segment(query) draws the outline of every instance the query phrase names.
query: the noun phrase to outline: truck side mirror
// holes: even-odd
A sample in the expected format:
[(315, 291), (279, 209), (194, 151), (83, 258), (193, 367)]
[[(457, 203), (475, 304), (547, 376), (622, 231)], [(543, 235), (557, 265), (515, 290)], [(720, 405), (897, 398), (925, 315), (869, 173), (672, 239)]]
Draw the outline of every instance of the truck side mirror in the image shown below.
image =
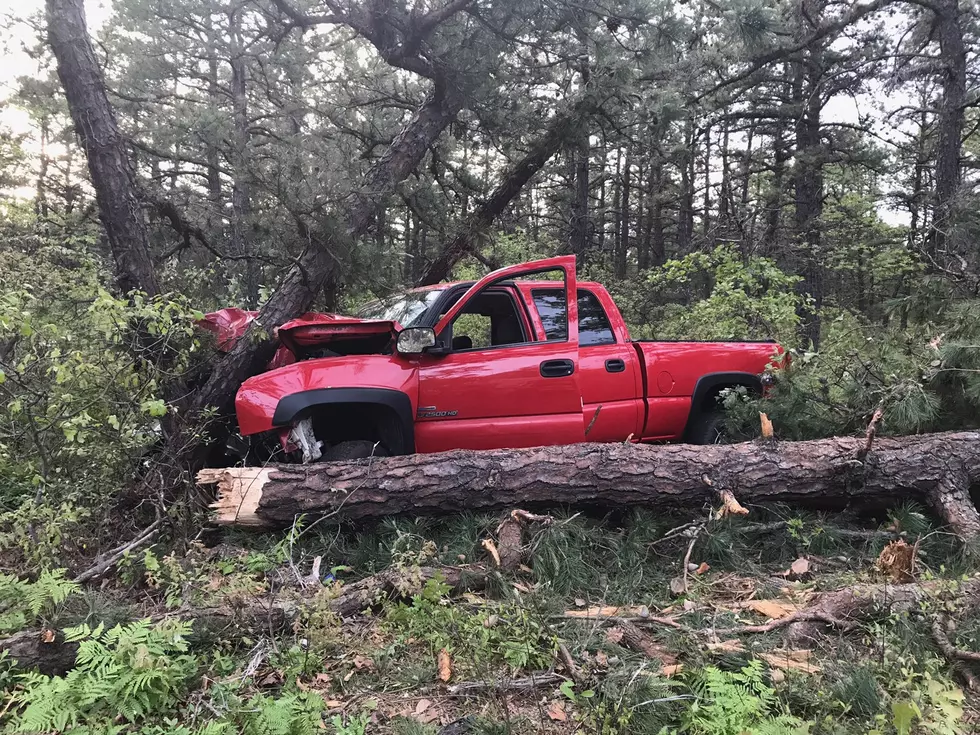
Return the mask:
[(413, 355), (422, 353), (436, 345), (436, 338), (434, 330), (430, 327), (408, 327), (399, 332), (396, 341), (396, 348), (399, 353)]

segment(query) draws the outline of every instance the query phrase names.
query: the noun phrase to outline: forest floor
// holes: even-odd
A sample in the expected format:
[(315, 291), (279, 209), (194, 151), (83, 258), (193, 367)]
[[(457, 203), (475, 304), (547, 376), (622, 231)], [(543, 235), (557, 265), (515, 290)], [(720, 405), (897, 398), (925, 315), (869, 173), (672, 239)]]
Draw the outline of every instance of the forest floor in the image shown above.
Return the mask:
[[(195, 617), (195, 642), (203, 672), (180, 717), (189, 724), (222, 713), (222, 686), (276, 697), (285, 692), (320, 694), (324, 703), (323, 728), (338, 733), (666, 733), (967, 733), (980, 731), (980, 701), (967, 684), (980, 676), (977, 662), (951, 661), (932, 631), (936, 622), (957, 651), (980, 651), (980, 609), (957, 593), (957, 585), (977, 578), (978, 560), (913, 507), (884, 518), (809, 515), (785, 509), (752, 508), (750, 517), (693, 519), (632, 512), (615, 518), (571, 513), (526, 527), (519, 566), (502, 571), (488, 549), (501, 517), (473, 515), (421, 520), (392, 519), (366, 531), (314, 526), (278, 535), (223, 531), (216, 545), (192, 544), (182, 553), (138, 552), (122, 562), (113, 580), (86, 592), (74, 615), (90, 622), (137, 617)], [(882, 601), (873, 614), (786, 625), (788, 615), (803, 616), (823, 592), (870, 584), (883, 591), (915, 587), (924, 591), (911, 606)], [(385, 571), (401, 595), (379, 592), (370, 612), (339, 616), (331, 605), (353, 581)], [(476, 582), (465, 592), (424, 571), (440, 565), (466, 569)], [(233, 612), (270, 604), (295, 612), (287, 620), (237, 617)], [(215, 624), (197, 610), (232, 610)]]

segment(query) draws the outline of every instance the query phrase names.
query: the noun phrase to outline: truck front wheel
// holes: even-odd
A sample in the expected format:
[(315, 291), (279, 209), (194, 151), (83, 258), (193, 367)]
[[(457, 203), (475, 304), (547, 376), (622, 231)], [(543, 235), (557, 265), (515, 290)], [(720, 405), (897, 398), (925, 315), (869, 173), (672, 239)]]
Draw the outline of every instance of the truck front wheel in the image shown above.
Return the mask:
[(352, 440), (341, 442), (324, 449), (320, 462), (334, 462), (377, 457), (386, 457), (390, 455), (382, 444), (367, 440)]
[(720, 410), (702, 412), (689, 430), (687, 440), (690, 444), (703, 445), (732, 443), (733, 440), (727, 426), (724, 411)]

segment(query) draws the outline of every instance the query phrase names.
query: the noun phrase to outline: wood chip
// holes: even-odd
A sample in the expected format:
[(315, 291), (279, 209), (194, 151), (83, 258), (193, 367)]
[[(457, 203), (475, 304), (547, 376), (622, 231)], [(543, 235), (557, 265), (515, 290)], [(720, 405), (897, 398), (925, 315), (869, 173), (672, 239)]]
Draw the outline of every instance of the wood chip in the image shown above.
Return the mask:
[(452, 675), (452, 667), (450, 655), (447, 649), (443, 648), (439, 653), (437, 658), (439, 679), (444, 682), (448, 682)]
[(799, 579), (810, 573), (811, 564), (807, 558), (801, 557), (796, 560), (791, 564), (790, 568), (780, 573), (778, 575), (790, 579)]
[(494, 542), (492, 539), (484, 539), (482, 542), (482, 546), (487, 550), (494, 560), (496, 566), (501, 567), (501, 560), (500, 555)]
[(772, 421), (769, 418), (766, 413), (759, 412), (762, 438), (767, 439), (772, 439), (774, 434)]
[(735, 653), (744, 652), (745, 650), (744, 646), (740, 640), (734, 639), (729, 640), (709, 643), (705, 647), (710, 651), (716, 653)]
[(812, 651), (805, 649), (778, 651), (759, 655), (770, 667), (785, 671), (791, 670), (809, 674), (819, 673), (822, 669), (817, 665), (810, 662)]
[(579, 610), (566, 610), (563, 617), (581, 618), (630, 617), (649, 617), (649, 608), (644, 605), (642, 606), (612, 606), (590, 607)]
[(672, 664), (663, 666), (661, 670), (662, 675), (668, 678), (672, 677), (679, 673), (683, 670), (683, 664), (677, 663), (679, 664)]
[(888, 544), (882, 551), (877, 561), (877, 568), (894, 583), (908, 583), (914, 581), (916, 556), (916, 547), (908, 544), (903, 540), (899, 539)]
[(748, 600), (743, 606), (761, 614), (772, 620), (777, 620), (797, 612), (799, 608), (796, 604), (787, 601), (769, 600)]

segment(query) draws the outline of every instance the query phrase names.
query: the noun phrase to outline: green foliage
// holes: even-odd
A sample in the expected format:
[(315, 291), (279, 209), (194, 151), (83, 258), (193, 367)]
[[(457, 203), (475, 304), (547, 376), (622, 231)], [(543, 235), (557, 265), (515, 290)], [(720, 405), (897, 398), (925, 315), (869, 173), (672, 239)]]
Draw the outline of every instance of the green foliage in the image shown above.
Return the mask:
[(147, 299), (137, 295), (130, 301), (109, 294), (99, 258), (92, 254), (93, 237), (85, 233), (68, 242), (41, 240), (32, 250), (0, 250), (0, 470), (0, 544), (33, 565), (56, 566), (67, 556), (84, 551), (82, 525), (105, 520), (110, 498), (131, 480), (142, 456), (160, 437), (160, 421), (169, 411), (162, 397), (173, 382), (185, 379), (199, 358), (196, 313), (182, 297)]
[(388, 608), (385, 615), (385, 623), (404, 645), (410, 640), (420, 641), (434, 654), (445, 647), (463, 669), (481, 663), (487, 665), (505, 665), (515, 672), (525, 669), (538, 669), (547, 665), (554, 657), (557, 645), (533, 610), (519, 604), (501, 604), (487, 605), (474, 612), (449, 603), (446, 597), (450, 588), (438, 579), (428, 579), (420, 593), (413, 596), (410, 603), (399, 602)]
[[(321, 729), (321, 713), (324, 708), (323, 699), (317, 693), (287, 693), (277, 698), (264, 694), (256, 694), (249, 699), (232, 715), (223, 732), (236, 732), (245, 735), (312, 735)], [(332, 724), (337, 735), (360, 735), (365, 731), (349, 728), (338, 721)]]
[(610, 280), (608, 274), (598, 270), (587, 275), (609, 285), (634, 337), (649, 339), (772, 339), (793, 343), (799, 321), (797, 311), (802, 301), (795, 288), (800, 279), (781, 270), (773, 259), (759, 257), (746, 258), (733, 245), (720, 245), (711, 250), (694, 252), (675, 260), (669, 260), (661, 268), (648, 272), (645, 279), (620, 283)]
[(753, 660), (738, 671), (729, 672), (710, 665), (695, 674), (691, 686), (697, 698), (683, 717), (683, 723), (677, 732), (699, 735), (806, 735), (810, 727), (800, 719), (779, 711), (780, 706), (774, 689), (764, 681), (764, 665), (759, 660)]

